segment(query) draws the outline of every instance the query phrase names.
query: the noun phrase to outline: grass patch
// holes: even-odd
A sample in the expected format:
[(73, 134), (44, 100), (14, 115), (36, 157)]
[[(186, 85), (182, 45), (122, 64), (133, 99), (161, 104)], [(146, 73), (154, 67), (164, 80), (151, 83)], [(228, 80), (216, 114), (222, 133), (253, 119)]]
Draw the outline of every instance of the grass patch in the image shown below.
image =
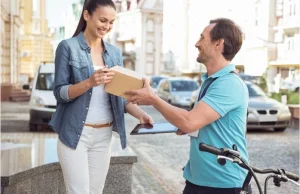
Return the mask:
[(299, 104), (299, 99), (300, 101), (299, 94), (300, 93), (292, 92), (281, 92), (279, 93), (273, 93), (271, 94), (271, 98), (275, 99), (280, 102), (281, 102), (281, 96), (283, 95), (287, 95), (287, 104)]

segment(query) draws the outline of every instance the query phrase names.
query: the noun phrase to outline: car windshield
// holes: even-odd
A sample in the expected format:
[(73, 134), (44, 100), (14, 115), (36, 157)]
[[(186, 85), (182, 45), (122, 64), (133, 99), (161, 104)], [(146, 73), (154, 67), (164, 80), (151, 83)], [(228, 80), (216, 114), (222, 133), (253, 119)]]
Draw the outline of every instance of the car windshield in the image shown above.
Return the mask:
[(196, 83), (197, 82), (191, 81), (177, 80), (179, 81), (171, 81), (172, 92), (173, 91), (193, 91), (198, 89), (198, 87)]
[(157, 88), (158, 84), (159, 84), (160, 80), (164, 79), (164, 77), (152, 77), (151, 82), (152, 89), (153, 88)]
[(266, 95), (262, 89), (258, 86), (254, 84), (247, 84), (249, 95), (249, 97), (255, 97), (262, 96), (266, 96)]
[(42, 73), (38, 75), (36, 87), (37, 90), (53, 90), (54, 78), (54, 74), (52, 73)]

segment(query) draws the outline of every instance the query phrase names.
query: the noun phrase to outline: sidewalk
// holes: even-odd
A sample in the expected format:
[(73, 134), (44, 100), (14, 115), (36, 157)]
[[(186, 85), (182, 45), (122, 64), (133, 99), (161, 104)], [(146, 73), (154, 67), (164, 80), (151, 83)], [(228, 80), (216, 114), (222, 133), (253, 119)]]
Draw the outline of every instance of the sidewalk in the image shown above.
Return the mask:
[[(36, 133), (29, 132), (28, 124), (29, 116), (29, 107), (28, 103), (1, 102), (1, 129), (2, 135), (1, 139), (27, 139), (34, 138), (32, 137), (38, 135), (41, 137), (55, 138), (56, 134), (48, 130), (44, 132)], [(158, 177), (153, 174), (153, 170), (150, 165), (148, 165), (146, 160), (141, 157), (143, 156), (138, 156), (138, 162), (133, 165), (133, 179), (132, 194), (176, 194), (176, 191), (171, 191)], [(131, 118), (127, 123), (133, 125)]]

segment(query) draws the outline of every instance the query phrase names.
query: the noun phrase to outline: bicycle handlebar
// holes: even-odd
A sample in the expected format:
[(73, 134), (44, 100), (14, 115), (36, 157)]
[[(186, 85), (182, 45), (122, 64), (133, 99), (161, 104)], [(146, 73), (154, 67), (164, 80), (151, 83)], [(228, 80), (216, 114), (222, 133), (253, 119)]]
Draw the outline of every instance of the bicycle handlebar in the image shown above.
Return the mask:
[(224, 155), (223, 151), (220, 149), (203, 143), (200, 143), (199, 146), (199, 150), (202, 151), (208, 152), (216, 155)]
[[(199, 150), (202, 151), (208, 152), (212, 154), (224, 156), (232, 158), (236, 157), (240, 158), (239, 153), (238, 151), (229, 149), (227, 148), (217, 148), (210, 145), (204, 144), (205, 143), (200, 143), (199, 146)], [(272, 169), (261, 169), (254, 167), (250, 166), (253, 170), (255, 172), (262, 174), (272, 173), (277, 174), (281, 174), (280, 170)], [(289, 179), (291, 179), (295, 181), (297, 181), (299, 180), (299, 176), (293, 173), (286, 171), (283, 169), (281, 169)], [(246, 168), (246, 165), (242, 163), (238, 165), (242, 166), (240, 167)]]
[(199, 149), (202, 151), (204, 151), (217, 155), (227, 156), (230, 155), (238, 156), (239, 158), (240, 154), (238, 151), (226, 148), (218, 148), (202, 143), (199, 144)]

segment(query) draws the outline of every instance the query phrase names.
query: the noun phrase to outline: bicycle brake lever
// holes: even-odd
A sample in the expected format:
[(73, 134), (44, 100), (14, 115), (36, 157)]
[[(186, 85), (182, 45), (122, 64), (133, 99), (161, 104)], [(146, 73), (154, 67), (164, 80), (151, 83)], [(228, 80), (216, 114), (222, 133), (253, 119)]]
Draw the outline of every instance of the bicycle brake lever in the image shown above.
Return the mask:
[(279, 177), (281, 181), (286, 182), (288, 181), (288, 177), (287, 177), (284, 169), (277, 170), (281, 173), (280, 174)]
[(232, 162), (234, 162), (234, 160), (232, 158), (224, 156), (218, 155), (217, 158), (218, 163), (221, 165), (225, 165), (226, 164), (226, 160), (228, 160)]

